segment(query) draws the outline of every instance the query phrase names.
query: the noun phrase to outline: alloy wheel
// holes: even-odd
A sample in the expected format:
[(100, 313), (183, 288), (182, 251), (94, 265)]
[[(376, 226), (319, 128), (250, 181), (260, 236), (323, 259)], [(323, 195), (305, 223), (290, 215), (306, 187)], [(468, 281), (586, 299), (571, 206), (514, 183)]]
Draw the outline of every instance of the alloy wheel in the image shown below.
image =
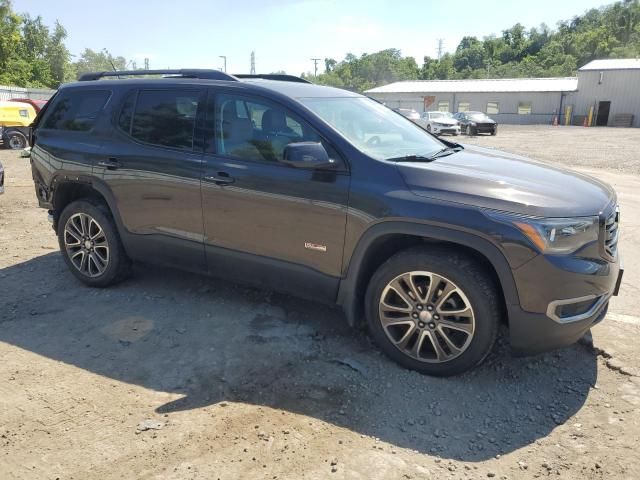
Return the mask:
[(460, 355), (468, 348), (474, 335), (475, 327), (475, 319), (473, 309), (467, 297), (459, 287), (444, 276), (425, 271), (411, 271), (400, 275), (391, 280), (383, 290), (379, 303), (379, 318), (386, 335), (401, 352), (421, 362), (440, 363), (452, 360)]
[(67, 254), (74, 267), (84, 275), (91, 277), (97, 277), (103, 274), (109, 263), (109, 247), (107, 239), (103, 229), (95, 219), (86, 213), (76, 213), (69, 218), (64, 227), (64, 243)]

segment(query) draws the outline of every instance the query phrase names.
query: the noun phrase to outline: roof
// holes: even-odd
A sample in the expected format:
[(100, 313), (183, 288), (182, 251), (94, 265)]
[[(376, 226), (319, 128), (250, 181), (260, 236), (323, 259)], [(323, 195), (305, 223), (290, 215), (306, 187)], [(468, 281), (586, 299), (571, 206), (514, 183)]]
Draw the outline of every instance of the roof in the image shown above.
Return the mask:
[(220, 86), (226, 86), (249, 91), (253, 90), (257, 91), (267, 89), (291, 98), (320, 97), (356, 97), (361, 95), (347, 90), (307, 83), (255, 78), (243, 78), (239, 80), (221, 80), (167, 77), (165, 78), (136, 78), (80, 81), (62, 85), (60, 89), (75, 88), (110, 88), (123, 85), (131, 87), (146, 88), (173, 86), (201, 86), (205, 87)]
[(631, 70), (640, 69), (640, 59), (635, 58), (633, 59), (606, 59), (594, 60), (579, 68), (579, 71), (602, 70)]
[(561, 77), (559, 78), (528, 78), (506, 79), (477, 79), (455, 80), (428, 80), (406, 81), (397, 82), (368, 90), (364, 93), (370, 94), (381, 93), (459, 93), (510, 92), (560, 92), (577, 90), (577, 77)]

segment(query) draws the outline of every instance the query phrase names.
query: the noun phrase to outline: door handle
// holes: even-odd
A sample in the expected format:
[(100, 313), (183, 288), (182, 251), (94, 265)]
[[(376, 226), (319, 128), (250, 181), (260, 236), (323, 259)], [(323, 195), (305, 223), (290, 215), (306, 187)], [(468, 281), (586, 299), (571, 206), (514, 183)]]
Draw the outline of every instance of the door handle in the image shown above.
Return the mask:
[(234, 183), (235, 179), (226, 172), (217, 172), (217, 175), (212, 175), (204, 176), (204, 180), (208, 182), (214, 183), (218, 185), (225, 185)]
[(105, 168), (109, 170), (114, 170), (118, 169), (121, 165), (116, 158), (111, 157), (106, 160), (99, 161), (97, 164), (99, 166)]

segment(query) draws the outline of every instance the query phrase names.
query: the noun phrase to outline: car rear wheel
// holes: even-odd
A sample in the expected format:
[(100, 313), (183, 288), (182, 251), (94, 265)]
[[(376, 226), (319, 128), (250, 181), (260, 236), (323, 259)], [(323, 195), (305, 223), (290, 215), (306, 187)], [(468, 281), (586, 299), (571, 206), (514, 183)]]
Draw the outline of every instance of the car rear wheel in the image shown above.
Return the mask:
[(85, 284), (95, 287), (104, 287), (117, 283), (122, 280), (128, 275), (130, 268), (130, 261), (126, 255), (113, 220), (108, 210), (104, 205), (86, 200), (81, 200), (70, 203), (63, 211), (58, 222), (58, 236), (60, 248), (66, 264), (73, 274)]
[(393, 256), (378, 269), (372, 278), (367, 291), (366, 306), (368, 327), (375, 341), (388, 356), (404, 367), (435, 376), (450, 376), (469, 370), (483, 361), (494, 345), (497, 334), (499, 316), (498, 297), (495, 285), (484, 270), (470, 258), (453, 251), (420, 247), (401, 252)]
[(9, 148), (14, 150), (18, 150), (26, 148), (27, 144), (27, 140), (24, 134), (18, 131), (10, 131), (5, 134), (6, 141)]

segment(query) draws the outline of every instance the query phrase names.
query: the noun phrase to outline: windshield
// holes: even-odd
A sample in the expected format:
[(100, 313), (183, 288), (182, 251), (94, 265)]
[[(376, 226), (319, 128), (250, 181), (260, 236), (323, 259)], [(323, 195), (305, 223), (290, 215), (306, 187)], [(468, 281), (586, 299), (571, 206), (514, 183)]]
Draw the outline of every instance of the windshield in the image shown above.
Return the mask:
[(346, 138), (357, 148), (374, 158), (381, 160), (413, 155), (420, 156), (430, 156), (442, 149), (444, 145), (409, 120), (369, 98), (357, 97), (340, 98), (301, 98), (301, 102)]
[(484, 113), (476, 112), (478, 113), (471, 113), (467, 115), (473, 120), (484, 120), (488, 118)]

